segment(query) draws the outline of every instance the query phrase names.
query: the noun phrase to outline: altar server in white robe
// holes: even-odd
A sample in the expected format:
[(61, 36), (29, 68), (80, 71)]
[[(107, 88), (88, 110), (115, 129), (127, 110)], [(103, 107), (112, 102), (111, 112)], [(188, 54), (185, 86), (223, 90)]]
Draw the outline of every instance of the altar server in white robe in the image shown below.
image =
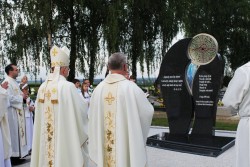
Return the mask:
[(7, 114), (9, 105), (8, 93), (6, 89), (8, 88), (8, 83), (6, 82), (1, 85), (0, 86), (0, 167), (11, 167), (10, 157), (11, 157), (12, 152), (11, 145), (11, 141), (9, 129), (8, 118)]
[(23, 94), (19, 88), (19, 86), (17, 82), (16, 81), (19, 71), (16, 65), (14, 64), (10, 64), (5, 67), (5, 71), (8, 76), (7, 76), (3, 82), (9, 82), (8, 93), (10, 103), (10, 107), (8, 109), (8, 118), (11, 138), (12, 154), (11, 158), (13, 163), (18, 162), (20, 159), (28, 154), (28, 150), (26, 136), (25, 118), (25, 114), (23, 110), (23, 99), (27, 99), (27, 95)]
[(235, 72), (234, 76), (230, 82), (227, 89), (225, 93), (222, 101), (224, 105), (229, 107), (233, 113), (238, 113), (240, 117), (240, 120), (237, 128), (236, 137), (236, 167), (249, 167), (250, 165), (250, 62), (249, 62), (244, 65), (238, 68)]
[(87, 105), (80, 96), (74, 84), (65, 80), (69, 73), (69, 56), (70, 52), (66, 47), (60, 48), (53, 46), (50, 52), (52, 69), (53, 73), (49, 74), (49, 75), (45, 82), (41, 85), (39, 89), (35, 106), (36, 110), (34, 125), (33, 140), (31, 162), (31, 167), (86, 167), (88, 164), (87, 141), (88, 138), (87, 133), (87, 110), (88, 106)]
[[(27, 143), (29, 152), (31, 151), (32, 147), (33, 131), (33, 113), (32, 113), (34, 110), (35, 109), (33, 101), (31, 100), (29, 96), (27, 97), (29, 98), (23, 100), (23, 109), (25, 112), (25, 117), (26, 129)], [(20, 89), (21, 89), (23, 93), (29, 95), (29, 87), (27, 83), (21, 83), (20, 85)]]
[(111, 73), (95, 88), (90, 101), (89, 118), (89, 151), (90, 159), (99, 167), (143, 167), (147, 166), (146, 143), (147, 137), (151, 123), (154, 110), (153, 107), (147, 99), (143, 91), (134, 83), (125, 78), (128, 71), (127, 58), (123, 53), (114, 53), (109, 58), (108, 63), (108, 67)]

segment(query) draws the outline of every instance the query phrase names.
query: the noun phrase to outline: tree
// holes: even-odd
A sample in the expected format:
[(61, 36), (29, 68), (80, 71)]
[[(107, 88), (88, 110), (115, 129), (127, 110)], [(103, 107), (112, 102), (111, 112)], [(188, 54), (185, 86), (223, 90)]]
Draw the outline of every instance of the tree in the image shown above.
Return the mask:
[(43, 49), (45, 53), (43, 57), (47, 66), (50, 66), (49, 50), (53, 42), (58, 45), (67, 45), (71, 49), (70, 62), (70, 70), (69, 80), (73, 79), (78, 71), (88, 77), (92, 83), (95, 75), (102, 70), (105, 55), (119, 51), (127, 53), (129, 62), (132, 64), (132, 72), (136, 77), (137, 69), (137, 63), (141, 63), (141, 70), (144, 72), (143, 64), (146, 63), (148, 75), (159, 63), (170, 43), (179, 30), (179, 21), (182, 15), (179, 11), (183, 6), (178, 5), (178, 1), (172, 1), (161, 0), (157, 3), (149, 0), (120, 0), (116, 1), (104, 0), (48, 0), (44, 1), (24, 0), (18, 0), (16, 1), (1, 1), (2, 15), (0, 24), (3, 28), (4, 36), (0, 38), (6, 43), (1, 55), (7, 55), (11, 61), (16, 61), (21, 64), (25, 68), (27, 60), (35, 60), (32, 64), (31, 71), (36, 73), (38, 71), (36, 67), (39, 65), (39, 52)]
[(222, 55), (227, 57), (231, 64), (232, 69), (236, 68), (242, 64), (246, 63), (249, 59), (250, 48), (249, 47), (250, 41), (249, 22), (250, 8), (249, 1), (245, 0), (235, 1), (236, 0), (225, 1), (227, 0), (215, 1), (217, 2), (211, 0), (207, 1), (203, 0), (196, 0), (194, 1), (188, 1), (186, 13), (187, 18), (186, 16), (183, 20), (184, 30), (187, 36), (191, 37), (199, 33), (207, 33), (213, 35), (217, 39), (219, 46), (219, 53)]
[(159, 0), (156, 4), (154, 1), (146, 0), (140, 0), (138, 1), (127, 1), (126, 5), (128, 14), (128, 21), (126, 31), (127, 35), (126, 36), (128, 45), (127, 50), (130, 59), (132, 63), (132, 73), (135, 77), (137, 73), (137, 63), (140, 62), (142, 72), (144, 72), (143, 64), (145, 62), (147, 66), (148, 74), (150, 73), (151, 69), (155, 66), (155, 62), (160, 63), (161, 59), (165, 54), (167, 48), (173, 39), (177, 34), (179, 30), (179, 24), (180, 16), (179, 11), (174, 9), (179, 8), (178, 3), (174, 1)]

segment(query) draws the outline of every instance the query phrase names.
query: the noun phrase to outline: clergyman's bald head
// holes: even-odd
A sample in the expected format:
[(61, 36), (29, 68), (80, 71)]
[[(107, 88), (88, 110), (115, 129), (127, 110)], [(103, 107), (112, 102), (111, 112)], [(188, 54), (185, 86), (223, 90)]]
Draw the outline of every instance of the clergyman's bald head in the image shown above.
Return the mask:
[(125, 54), (118, 52), (116, 53), (114, 53), (109, 57), (108, 62), (108, 66), (109, 70), (118, 70), (122, 69), (123, 65), (127, 63), (127, 56)]

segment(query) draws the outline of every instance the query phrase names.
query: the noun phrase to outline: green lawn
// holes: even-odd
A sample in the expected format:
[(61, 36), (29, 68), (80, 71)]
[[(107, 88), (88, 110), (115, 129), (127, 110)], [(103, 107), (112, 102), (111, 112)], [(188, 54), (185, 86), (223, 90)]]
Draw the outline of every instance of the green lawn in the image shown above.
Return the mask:
[(219, 120), (216, 122), (216, 126), (215, 129), (218, 130), (223, 130), (236, 131), (237, 129), (238, 122), (224, 122)]
[[(218, 120), (216, 121), (216, 125), (215, 129), (218, 130), (223, 130), (236, 131), (238, 123), (237, 121), (223, 120)], [(152, 123), (151, 125), (154, 126), (168, 126), (168, 123), (167, 118), (153, 118)]]
[(151, 125), (154, 126), (168, 126), (168, 123), (167, 118), (153, 118)]

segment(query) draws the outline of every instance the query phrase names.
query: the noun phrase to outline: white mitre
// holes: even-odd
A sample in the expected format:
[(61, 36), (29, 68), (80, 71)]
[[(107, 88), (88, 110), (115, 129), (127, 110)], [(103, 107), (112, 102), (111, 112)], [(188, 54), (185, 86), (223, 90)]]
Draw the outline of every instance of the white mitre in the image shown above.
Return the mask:
[(69, 66), (69, 61), (70, 63), (69, 57), (70, 53), (69, 49), (65, 46), (62, 48), (60, 48), (55, 45), (51, 48), (50, 52), (51, 60), (51, 67), (56, 67)]

